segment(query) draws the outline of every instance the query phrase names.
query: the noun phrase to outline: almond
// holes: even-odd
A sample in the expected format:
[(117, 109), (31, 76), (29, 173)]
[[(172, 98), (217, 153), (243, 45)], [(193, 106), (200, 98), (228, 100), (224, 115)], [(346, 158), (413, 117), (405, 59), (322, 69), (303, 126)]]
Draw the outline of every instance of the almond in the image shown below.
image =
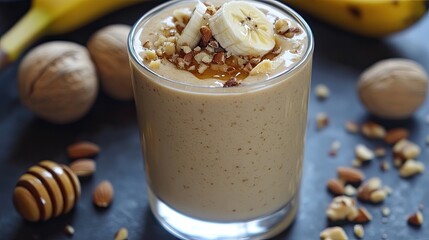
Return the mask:
[(96, 168), (96, 164), (94, 160), (90, 159), (80, 159), (73, 162), (69, 165), (70, 168), (77, 176), (82, 177), (90, 176), (95, 172)]
[(67, 149), (67, 153), (69, 158), (73, 159), (84, 158), (88, 158), (96, 156), (100, 151), (100, 147), (96, 144), (91, 142), (83, 141), (70, 145)]
[(358, 209), (358, 213), (357, 217), (353, 220), (355, 223), (364, 223), (368, 222), (372, 220), (372, 215), (364, 208), (362, 207)]
[(105, 180), (104, 180), (97, 186), (93, 194), (93, 201), (96, 206), (105, 208), (109, 206), (113, 198), (114, 192), (113, 186), (112, 185), (109, 181)]
[(417, 211), (417, 212), (409, 216), (407, 221), (410, 225), (417, 226), (421, 226), (423, 223), (423, 216), (421, 212), (419, 211)]
[(200, 29), (201, 37), (203, 42), (207, 44), (208, 44), (212, 37), (213, 36), (212, 33), (211, 29), (207, 26), (202, 26)]
[(344, 184), (340, 181), (337, 179), (330, 179), (327, 183), (327, 187), (329, 191), (335, 195), (343, 195), (345, 191)]
[(384, 139), (386, 143), (390, 144), (394, 144), (400, 140), (408, 138), (409, 134), (408, 130), (407, 130), (403, 128), (394, 128), (396, 129), (392, 129), (387, 132), (385, 137)]
[(346, 167), (338, 167), (337, 170), (337, 172), (339, 179), (343, 180), (347, 183), (358, 184), (362, 182), (365, 178), (365, 176), (363, 172), (357, 169)]

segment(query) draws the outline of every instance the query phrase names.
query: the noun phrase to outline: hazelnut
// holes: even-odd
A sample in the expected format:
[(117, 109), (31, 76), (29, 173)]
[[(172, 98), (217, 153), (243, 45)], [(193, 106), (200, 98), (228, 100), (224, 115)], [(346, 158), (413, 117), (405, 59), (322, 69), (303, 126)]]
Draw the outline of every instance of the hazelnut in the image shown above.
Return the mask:
[(95, 100), (98, 90), (98, 85), (95, 68), (86, 49), (84, 47), (74, 43), (61, 41), (55, 41), (40, 45), (27, 54), (19, 67), (18, 82), (21, 101), (29, 108), (42, 118), (48, 121), (59, 124), (71, 123), (80, 119), (89, 111)]
[(131, 78), (131, 73), (129, 65), (129, 60), (127, 50), (127, 37), (131, 27), (127, 25), (110, 25), (99, 30), (91, 37), (87, 45), (92, 58), (94, 60), (100, 79), (102, 87), (106, 94), (113, 98), (120, 100), (129, 100), (133, 99), (133, 92)]
[(406, 59), (386, 59), (375, 64), (362, 73), (358, 85), (358, 92), (361, 100), (369, 112), (380, 117), (390, 119), (403, 119), (409, 117), (424, 101), (427, 95), (428, 83), (428, 76), (423, 67), (414, 61)]

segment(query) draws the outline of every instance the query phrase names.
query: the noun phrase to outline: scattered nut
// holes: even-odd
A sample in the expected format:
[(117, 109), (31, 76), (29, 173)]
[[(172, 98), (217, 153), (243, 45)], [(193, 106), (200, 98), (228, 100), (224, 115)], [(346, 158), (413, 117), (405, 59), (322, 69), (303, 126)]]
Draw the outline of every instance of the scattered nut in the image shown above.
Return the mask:
[(383, 201), (386, 197), (388, 193), (386, 191), (383, 187), (382, 189), (382, 184), (381, 179), (377, 177), (373, 177), (362, 184), (358, 189), (358, 197), (360, 200), (374, 203), (378, 203)]
[(355, 219), (358, 214), (358, 212), (355, 206), (355, 202), (352, 198), (345, 196), (339, 196), (334, 198), (328, 207), (327, 211), (326, 209), (326, 214), (328, 218), (332, 221), (345, 220), (347, 219), (351, 221), (351, 220)]
[(390, 210), (388, 207), (383, 207), (381, 210), (381, 212), (384, 217), (388, 217), (389, 216), (391, 211)]
[(329, 123), (329, 119), (327, 114), (325, 113), (318, 113), (316, 117), (316, 120), (317, 128), (320, 129), (327, 127)]
[(122, 228), (120, 229), (116, 232), (114, 240), (127, 240), (128, 238), (128, 232), (127, 228)]
[(347, 121), (345, 125), (345, 129), (350, 133), (358, 133), (359, 131), (359, 127), (356, 123), (351, 121)]
[(417, 212), (409, 216), (407, 222), (411, 225), (416, 226), (418, 227), (422, 225), (424, 220), (422, 213), (419, 211), (417, 211)]
[(357, 193), (357, 189), (351, 185), (349, 184), (347, 184), (344, 189), (344, 191), (345, 195), (349, 196), (352, 197), (350, 196), (355, 196)]
[(332, 142), (329, 153), (330, 156), (336, 156), (341, 146), (341, 143), (337, 140), (336, 140)]
[(85, 177), (90, 176), (95, 172), (96, 168), (96, 164), (94, 160), (90, 159), (78, 159), (80, 160), (73, 161), (69, 166), (72, 171), (79, 177)]
[(363, 172), (357, 169), (346, 167), (338, 167), (337, 170), (338, 178), (342, 180), (347, 183), (356, 184), (358, 184), (362, 182), (365, 178), (365, 176)]
[(90, 158), (95, 156), (100, 152), (100, 148), (97, 144), (90, 142), (86, 141), (82, 141), (73, 144), (67, 147), (67, 153), (69, 158), (73, 159)]
[(208, 44), (212, 37), (213, 36), (212, 33), (211, 29), (207, 26), (202, 26), (200, 29), (201, 36), (201, 40), (205, 43)]
[(358, 209), (358, 215), (353, 220), (353, 222), (358, 223), (364, 223), (368, 222), (372, 220), (372, 215), (364, 208), (362, 207)]
[(393, 152), (395, 159), (399, 159), (404, 161), (410, 159), (414, 159), (418, 157), (420, 155), (421, 151), (420, 147), (416, 144), (406, 139), (403, 139), (396, 143), (393, 148)]
[(348, 238), (343, 228), (341, 227), (335, 226), (337, 227), (333, 227), (327, 228), (320, 233), (320, 236), (321, 240), (348, 240)]
[(96, 188), (93, 194), (93, 201), (96, 206), (100, 207), (105, 208), (109, 206), (113, 198), (114, 192), (112, 184), (108, 181), (106, 180), (99, 183), (99, 184)]
[(399, 174), (400, 176), (405, 178), (414, 176), (420, 173), (423, 173), (425, 169), (425, 165), (422, 163), (412, 159), (408, 160), (402, 165), (402, 166), (399, 171)]
[(315, 89), (315, 93), (318, 99), (323, 100), (324, 100), (329, 97), (330, 93), (330, 92), (329, 88), (326, 85), (320, 84), (318, 85), (317, 85)]
[(364, 236), (364, 232), (365, 234), (363, 226), (360, 224), (355, 224), (353, 230), (354, 228), (354, 233), (356, 237), (361, 238), (365, 237)]
[(75, 229), (70, 225), (66, 225), (64, 229), (64, 231), (67, 235), (72, 236), (74, 235), (75, 231)]
[(385, 137), (386, 133), (386, 131), (384, 127), (376, 123), (372, 122), (367, 122), (362, 125), (362, 131), (363, 135), (369, 138), (382, 139)]
[(394, 128), (396, 129), (392, 129), (387, 132), (385, 137), (384, 139), (386, 143), (390, 144), (394, 144), (403, 139), (404, 139), (408, 138), (409, 134), (408, 130), (403, 128)]
[(355, 148), (355, 153), (357, 158), (362, 161), (369, 161), (375, 158), (374, 153), (374, 152), (364, 145), (362, 144), (358, 144)]
[(327, 183), (327, 187), (329, 191), (335, 195), (343, 195), (345, 192), (344, 184), (340, 181), (337, 179), (330, 179)]
[(382, 118), (395, 119), (403, 119), (409, 117), (424, 101), (426, 97), (428, 88), (428, 78), (427, 74), (422, 66), (416, 62), (406, 59), (386, 59), (375, 64), (362, 73), (358, 85), (358, 92), (362, 102), (370, 112)]
[(161, 61), (159, 58), (158, 60), (154, 60), (150, 61), (149, 65), (148, 66), (149, 68), (154, 69), (159, 69), (161, 66)]
[(390, 165), (387, 161), (383, 160), (384, 161), (381, 161), (380, 165), (380, 169), (385, 172), (386, 170), (387, 172), (390, 168)]
[(280, 35), (284, 35), (287, 31), (289, 28), (289, 23), (284, 19), (278, 19), (275, 21), (274, 28), (275, 32)]
[(375, 157), (379, 158), (387, 156), (386, 155), (386, 149), (382, 147), (377, 147), (374, 151), (374, 153)]

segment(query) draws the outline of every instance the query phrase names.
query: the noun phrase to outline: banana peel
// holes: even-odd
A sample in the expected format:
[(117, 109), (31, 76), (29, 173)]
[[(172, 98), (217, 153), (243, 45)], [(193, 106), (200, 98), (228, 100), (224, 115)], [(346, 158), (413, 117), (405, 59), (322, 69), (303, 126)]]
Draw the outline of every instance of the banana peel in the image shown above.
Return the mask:
[(345, 30), (366, 37), (381, 38), (405, 29), (411, 26), (424, 16), (428, 10), (429, 4), (428, 0), (282, 0), (287, 4), (326, 22)]
[(6, 67), (10, 63), (17, 59), (24, 50), (40, 37), (51, 34), (61, 34), (73, 30), (90, 22), (103, 15), (126, 6), (137, 3), (143, 0), (89, 0), (33, 0), (31, 9), (13, 28), (0, 38), (0, 71)]

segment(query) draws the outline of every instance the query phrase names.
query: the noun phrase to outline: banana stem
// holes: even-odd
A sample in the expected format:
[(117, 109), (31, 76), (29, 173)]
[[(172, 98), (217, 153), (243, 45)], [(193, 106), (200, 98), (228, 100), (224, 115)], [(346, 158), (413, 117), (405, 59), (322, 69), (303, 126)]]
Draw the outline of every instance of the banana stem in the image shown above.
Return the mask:
[(0, 39), (0, 52), (4, 54), (0, 54), (0, 71), (7, 66), (7, 62), (11, 62), (17, 59), (22, 52), (30, 45), (42, 35), (43, 35), (50, 23), (50, 18), (43, 10), (36, 8), (32, 8), (17, 24), (4, 35)]

